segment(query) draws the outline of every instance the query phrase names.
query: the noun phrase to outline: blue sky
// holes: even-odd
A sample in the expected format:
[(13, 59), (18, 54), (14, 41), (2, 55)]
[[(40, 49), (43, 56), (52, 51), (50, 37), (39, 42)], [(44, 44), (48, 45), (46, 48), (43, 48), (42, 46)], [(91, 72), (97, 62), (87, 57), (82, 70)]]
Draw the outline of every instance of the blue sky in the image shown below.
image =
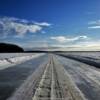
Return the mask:
[(29, 48), (31, 49), (35, 47), (58, 47), (61, 49), (66, 50), (100, 50), (100, 39), (99, 41), (100, 35), (100, 0), (0, 0), (0, 42), (5, 42), (14, 43), (19, 45), (25, 48)]

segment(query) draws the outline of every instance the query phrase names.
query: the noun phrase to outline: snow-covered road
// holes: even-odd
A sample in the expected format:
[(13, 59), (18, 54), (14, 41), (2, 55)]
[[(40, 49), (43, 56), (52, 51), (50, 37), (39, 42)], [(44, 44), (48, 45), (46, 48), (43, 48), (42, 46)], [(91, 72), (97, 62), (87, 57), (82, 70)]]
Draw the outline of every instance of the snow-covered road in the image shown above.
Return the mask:
[[(14, 58), (6, 59), (10, 63), (15, 63), (17, 64), (12, 66), (6, 67), (8, 66), (1, 68), (0, 73), (0, 100), (7, 100), (4, 98), (8, 98), (8, 100), (53, 100), (100, 100), (100, 68), (78, 61), (74, 59), (69, 59), (69, 58), (58, 55), (52, 54), (36, 54), (36, 56), (28, 55), (30, 56), (27, 55)], [(20, 60), (22, 62), (19, 64)]]
[[(26, 79), (39, 67), (39, 65), (46, 61), (48, 59), (47, 55), (43, 55), (43, 56), (36, 57), (27, 61), (26, 61), (22, 63), (7, 67), (4, 68), (0, 70), (0, 100), (6, 100), (7, 97), (11, 96), (12, 93), (16, 90), (17, 90), (20, 85), (25, 82)], [(2, 67), (4, 67), (3, 65)]]
[(88, 100), (100, 100), (100, 69), (98, 68), (93, 67), (95, 66), (91, 66), (81, 62), (67, 58), (59, 56), (57, 56), (57, 59), (62, 63), (64, 67), (70, 75), (71, 77), (78, 87), (83, 93)]

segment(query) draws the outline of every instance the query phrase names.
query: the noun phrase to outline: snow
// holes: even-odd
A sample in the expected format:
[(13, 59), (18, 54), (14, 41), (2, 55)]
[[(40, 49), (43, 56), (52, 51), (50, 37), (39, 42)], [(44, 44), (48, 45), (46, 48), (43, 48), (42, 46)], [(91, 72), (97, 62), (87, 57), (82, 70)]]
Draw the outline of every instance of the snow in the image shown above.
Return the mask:
[(79, 82), (83, 82), (81, 81), (80, 80), (80, 76), (84, 78), (86, 80), (92, 84), (94, 84), (95, 82), (96, 86), (98, 86), (99, 88), (100, 84), (100, 69), (94, 67), (86, 64), (85, 63), (81, 63), (81, 62), (66, 58), (61, 57), (61, 58), (58, 59), (63, 62), (64, 66), (65, 65), (67, 66), (65, 68), (70, 72), (71, 76), (74, 76), (74, 78), (73, 78), (76, 83), (77, 81), (78, 85), (79, 83), (82, 84)]
[(61, 53), (65, 55), (69, 55), (80, 56), (85, 57), (96, 58), (94, 59), (100, 60), (100, 52), (94, 52), (90, 51), (92, 52), (71, 52)]
[[(34, 54), (20, 54), (18, 57), (18, 54), (0, 54), (0, 70), (10, 67), (14, 65), (19, 64), (23, 62), (27, 61), (31, 59), (39, 57), (45, 54), (42, 53), (42, 54), (35, 53), (37, 54), (32, 53)], [(2, 55), (2, 56), (1, 57), (1, 55)], [(3, 57), (3, 55), (4, 55), (4, 56)], [(5, 55), (6, 55), (6, 56), (5, 57)], [(8, 55), (8, 56), (7, 57), (7, 55)]]
[(0, 61), (0, 66), (3, 65), (9, 64), (9, 62), (5, 59), (1, 60)]
[(64, 67), (67, 71), (68, 73), (71, 77), (71, 78), (82, 92), (83, 92), (86, 97), (88, 97), (89, 100), (99, 100), (100, 96), (100, 69), (95, 67), (81, 62), (71, 59), (59, 56), (57, 56), (57, 59), (62, 63)]

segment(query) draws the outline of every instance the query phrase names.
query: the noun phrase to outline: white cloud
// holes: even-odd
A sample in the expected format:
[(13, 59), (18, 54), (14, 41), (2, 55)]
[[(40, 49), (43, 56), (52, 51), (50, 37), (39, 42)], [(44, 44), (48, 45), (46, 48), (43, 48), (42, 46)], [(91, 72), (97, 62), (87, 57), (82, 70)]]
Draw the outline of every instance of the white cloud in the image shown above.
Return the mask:
[(30, 22), (24, 19), (20, 19), (11, 17), (3, 17), (1, 18), (0, 19), (0, 32), (5, 35), (11, 34), (11, 33), (15, 32), (17, 35), (22, 36), (26, 34), (28, 32), (35, 33), (39, 31), (43, 31), (41, 30), (45, 27), (49, 27), (51, 25), (49, 23), (45, 22), (40, 23), (36, 24), (31, 21)]
[(91, 27), (87, 27), (90, 29), (100, 29), (100, 26), (89, 26)]
[(95, 20), (97, 21), (91, 21), (87, 24), (91, 25), (87, 28), (89, 29), (100, 29), (100, 20)]
[(36, 32), (41, 30), (42, 28), (42, 27), (35, 25), (30, 25), (18, 23), (12, 22), (9, 24), (9, 28), (12, 29), (14, 29), (18, 35), (23, 35), (27, 33), (28, 31), (32, 33), (36, 33)]
[(78, 36), (69, 38), (64, 36), (57, 36), (49, 38), (57, 41), (61, 43), (67, 42), (71, 42), (81, 40), (85, 40), (89, 38), (86, 36)]
[(95, 41), (91, 40), (93, 41), (83, 41), (71, 44), (67, 43), (68, 44), (63, 44), (55, 43), (57, 44), (53, 44), (50, 46), (55, 48), (52, 50), (57, 50), (66, 51), (94, 51), (99, 50), (100, 52), (100, 41), (99, 40)]
[(35, 22), (36, 25), (45, 26), (50, 26), (52, 25), (46, 22), (40, 22), (42, 23)]
[(65, 42), (66, 41), (66, 37), (62, 36), (55, 36), (57, 37), (52, 37), (50, 38), (59, 42)]

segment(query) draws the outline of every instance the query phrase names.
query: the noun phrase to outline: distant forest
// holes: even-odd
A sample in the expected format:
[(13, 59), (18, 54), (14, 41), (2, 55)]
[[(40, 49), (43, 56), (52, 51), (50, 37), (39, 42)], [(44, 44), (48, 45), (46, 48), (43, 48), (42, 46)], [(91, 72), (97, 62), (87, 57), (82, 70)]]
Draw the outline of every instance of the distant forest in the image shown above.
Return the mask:
[(0, 53), (5, 53), (18, 52), (24, 52), (24, 49), (19, 46), (14, 44), (4, 43), (0, 43)]

